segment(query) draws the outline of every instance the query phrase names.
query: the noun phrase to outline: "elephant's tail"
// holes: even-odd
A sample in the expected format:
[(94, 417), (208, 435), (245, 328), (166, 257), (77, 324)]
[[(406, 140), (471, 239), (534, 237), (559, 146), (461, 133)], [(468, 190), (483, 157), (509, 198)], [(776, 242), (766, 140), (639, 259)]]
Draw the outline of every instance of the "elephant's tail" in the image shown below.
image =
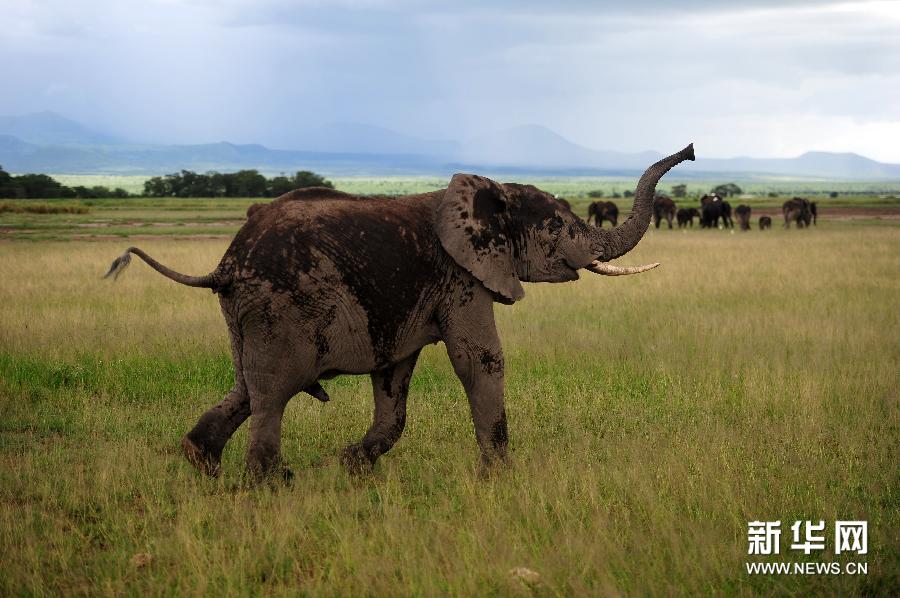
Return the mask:
[(132, 253), (139, 257), (159, 273), (174, 281), (191, 287), (210, 288), (215, 292), (230, 283), (230, 277), (217, 270), (204, 276), (190, 276), (175, 271), (160, 263), (139, 248), (129, 247), (124, 253), (113, 261), (110, 268), (103, 278), (108, 278), (112, 276), (114, 280), (130, 265)]

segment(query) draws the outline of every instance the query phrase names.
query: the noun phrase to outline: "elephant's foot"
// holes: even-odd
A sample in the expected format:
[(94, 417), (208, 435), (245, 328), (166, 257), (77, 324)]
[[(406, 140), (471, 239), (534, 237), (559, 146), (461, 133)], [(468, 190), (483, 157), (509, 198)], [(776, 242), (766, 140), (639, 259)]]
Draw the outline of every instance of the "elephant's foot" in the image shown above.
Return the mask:
[(211, 477), (218, 477), (220, 473), (220, 455), (215, 454), (211, 451), (199, 445), (190, 439), (188, 434), (181, 439), (181, 444), (185, 458), (199, 471), (204, 474)]
[(290, 485), (293, 483), (294, 473), (291, 469), (279, 461), (264, 469), (258, 466), (248, 466), (245, 470), (243, 479), (243, 483), (247, 486), (257, 486), (265, 484), (274, 487), (285, 484)]
[(481, 459), (476, 472), (479, 479), (489, 479), (510, 468), (512, 462), (505, 451), (491, 455), (482, 454)]
[(372, 473), (377, 456), (374, 458), (369, 455), (362, 443), (356, 443), (345, 448), (340, 455), (340, 461), (343, 467), (352, 475), (366, 475)]

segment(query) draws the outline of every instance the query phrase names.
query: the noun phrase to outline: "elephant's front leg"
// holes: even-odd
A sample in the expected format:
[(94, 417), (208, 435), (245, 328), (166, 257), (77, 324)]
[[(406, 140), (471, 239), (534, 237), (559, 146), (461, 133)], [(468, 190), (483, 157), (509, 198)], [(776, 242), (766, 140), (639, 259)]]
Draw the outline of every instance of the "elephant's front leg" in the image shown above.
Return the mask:
[(413, 355), (387, 368), (372, 373), (371, 378), (375, 405), (373, 423), (361, 441), (349, 446), (342, 452), (341, 462), (350, 472), (359, 473), (370, 471), (378, 458), (392, 448), (404, 430), (406, 418), (406, 404), (410, 380), (419, 353), (417, 350)]
[(451, 362), (465, 389), (469, 402), (477, 440), (481, 453), (483, 466), (507, 462), (508, 431), (504, 402), (504, 359), (493, 316), (492, 304), (488, 298), (488, 304), (480, 307), (473, 305), (465, 313), (459, 314), (449, 323), (444, 333), (444, 339)]

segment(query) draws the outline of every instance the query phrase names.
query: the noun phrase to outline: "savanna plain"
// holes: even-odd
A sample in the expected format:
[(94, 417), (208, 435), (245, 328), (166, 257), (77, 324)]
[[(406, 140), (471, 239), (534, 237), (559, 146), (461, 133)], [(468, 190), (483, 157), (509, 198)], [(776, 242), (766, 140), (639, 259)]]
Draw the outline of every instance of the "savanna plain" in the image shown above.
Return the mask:
[[(823, 206), (816, 228), (757, 231), (757, 211), (775, 213), (781, 200), (761, 200), (749, 231), (653, 229), (622, 264), (662, 261), (662, 267), (640, 276), (609, 278), (587, 274), (573, 284), (527, 286), (523, 302), (495, 308), (504, 345), (512, 466), (483, 480), (476, 473), (478, 454), (465, 396), (440, 344), (425, 349), (412, 379), (406, 432), (369, 476), (352, 478), (338, 465), (338, 452), (366, 432), (373, 405), (368, 377), (341, 377), (323, 383), (333, 400), (324, 404), (302, 394), (289, 403), (284, 422), (283, 455), (296, 474), (291, 485), (250, 487), (240, 478), (247, 439), (246, 424), (225, 449), (221, 479), (202, 478), (180, 455), (179, 440), (205, 409), (219, 401), (234, 383), (226, 333), (215, 295), (173, 284), (137, 260), (115, 283), (100, 279), (112, 259), (134, 244), (181, 272), (203, 274), (215, 267), (250, 200), (121, 200), (80, 205), (67, 213), (30, 213), (13, 201), (0, 218), (0, 595), (215, 595), (223, 594), (426, 595), (703, 595), (898, 595), (900, 575), (900, 219), (885, 216), (900, 205), (870, 198)], [(834, 555), (831, 537), (826, 551), (790, 551), (790, 525), (799, 520), (866, 520), (869, 534), (867, 555)], [(867, 575), (747, 575), (747, 561), (867, 562)], [(748, 556), (747, 522), (782, 520), (782, 554), (771, 557)], [(519, 566), (537, 573), (522, 580), (509, 572)], [(585, 200), (572, 202), (584, 217)]]

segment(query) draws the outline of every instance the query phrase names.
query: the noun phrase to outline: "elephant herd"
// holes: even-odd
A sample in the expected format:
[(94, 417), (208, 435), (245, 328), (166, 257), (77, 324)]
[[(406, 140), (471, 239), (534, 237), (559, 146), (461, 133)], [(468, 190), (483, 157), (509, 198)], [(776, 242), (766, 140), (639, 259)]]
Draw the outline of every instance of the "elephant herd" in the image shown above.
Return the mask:
[[(740, 229), (746, 231), (751, 229), (751, 220), (752, 208), (744, 204), (738, 205), (733, 211), (729, 202), (716, 193), (702, 195), (700, 208), (679, 208), (671, 198), (665, 195), (656, 194), (653, 209), (654, 226), (658, 229), (663, 221), (667, 222), (669, 230), (673, 228), (673, 219), (679, 228), (693, 227), (694, 219), (698, 219), (701, 228), (720, 228), (734, 228), (735, 219)], [(795, 197), (783, 203), (782, 210), (784, 221), (783, 228), (789, 228), (792, 222), (800, 229), (817, 223), (817, 203), (799, 197)], [(616, 227), (618, 216), (618, 209), (613, 202), (599, 201), (590, 203), (588, 210), (588, 222), (593, 221), (595, 225), (601, 227), (604, 219)], [(758, 218), (758, 226), (760, 230), (770, 229), (772, 225), (771, 217), (763, 215)]]

